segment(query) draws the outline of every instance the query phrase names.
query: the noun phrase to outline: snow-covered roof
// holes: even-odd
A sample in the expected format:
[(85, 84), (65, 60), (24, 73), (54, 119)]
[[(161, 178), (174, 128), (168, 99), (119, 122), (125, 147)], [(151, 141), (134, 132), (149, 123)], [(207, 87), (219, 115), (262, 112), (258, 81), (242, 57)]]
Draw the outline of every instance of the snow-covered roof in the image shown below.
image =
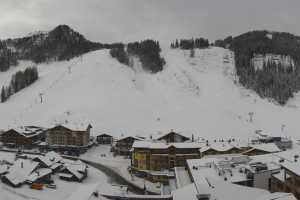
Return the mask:
[(96, 136), (97, 137), (106, 136), (113, 137), (113, 136), (107, 133), (102, 133)]
[(87, 122), (72, 122), (66, 121), (68, 122), (61, 123), (57, 123), (51, 128), (59, 127), (57, 126), (62, 126), (68, 129), (75, 131), (86, 131), (90, 126), (91, 128), (91, 124)]
[(174, 191), (172, 191), (173, 200), (181, 200), (185, 199), (192, 200), (198, 200), (196, 196), (198, 193), (194, 184), (189, 184), (189, 185), (182, 187), (181, 188)]
[(117, 141), (123, 140), (128, 138), (132, 138), (136, 140), (144, 140), (140, 137), (136, 136), (119, 136), (118, 138), (117, 136)]
[(156, 134), (152, 135), (152, 139), (157, 140), (161, 139), (161, 138), (166, 136), (172, 133), (173, 133), (182, 137), (189, 139), (191, 138), (191, 134), (184, 132), (176, 132), (172, 130), (170, 132), (166, 132), (162, 133), (163, 132), (159, 132)]
[(300, 176), (300, 164), (296, 162), (284, 162), (280, 165), (283, 167), (292, 172), (298, 176)]
[(27, 181), (29, 181), (33, 182), (40, 178), (41, 178), (52, 173), (52, 170), (48, 168), (42, 168), (38, 169), (30, 174), (27, 179)]
[(279, 180), (283, 182), (285, 181), (285, 177), (287, 179), (291, 176), (287, 174), (285, 174), (284, 170), (280, 170), (280, 172), (278, 173), (272, 174), (272, 177), (274, 177)]
[(172, 146), (176, 148), (195, 148), (200, 149), (201, 147), (202, 146), (198, 143), (191, 142), (181, 143), (171, 143), (159, 142), (141, 141), (135, 141), (133, 144), (132, 148), (139, 148), (156, 149), (167, 149), (171, 147)]
[(223, 152), (228, 151), (232, 149), (236, 148), (240, 149), (239, 148), (243, 147), (243, 145), (238, 145), (238, 143), (219, 142), (216, 142), (212, 143), (207, 145), (209, 146), (206, 146), (206, 145), (201, 148), (201, 152), (203, 152), (207, 151), (211, 149), (216, 151)]
[(254, 200), (297, 200), (295, 196), (293, 194), (289, 193), (274, 192), (276, 193), (272, 193), (270, 194), (264, 195)]
[(272, 143), (264, 143), (260, 144), (256, 144), (250, 145), (251, 148), (260, 150), (271, 153), (279, 152), (281, 151), (276, 144)]
[(16, 127), (8, 129), (10, 130), (8, 131), (13, 130), (22, 135), (25, 137), (29, 137), (27, 138), (33, 137), (39, 135), (45, 131), (46, 129), (41, 127), (33, 126), (18, 126)]
[(294, 162), (295, 160), (295, 156), (298, 156), (299, 158), (300, 154), (300, 150), (296, 148), (294, 149), (289, 150), (278, 152), (279, 153), (274, 153), (272, 154), (280, 158), (290, 162)]
[(256, 165), (263, 165), (267, 167), (266, 171), (274, 171), (279, 172), (281, 167), (280, 164), (280, 158), (277, 157), (271, 154), (254, 156), (237, 155), (229, 155), (209, 156), (204, 157), (200, 159), (191, 159), (186, 161), (190, 170), (191, 175), (195, 181), (195, 179), (204, 180), (203, 177), (207, 178), (211, 178), (225, 182), (230, 182), (235, 183), (248, 180), (247, 175), (240, 172), (247, 169), (256, 174)]
[(47, 153), (46, 152), (45, 157), (46, 157), (50, 159), (51, 160), (53, 161), (51, 162), (58, 162), (62, 160), (62, 157), (57, 153), (53, 151), (51, 151)]
[(8, 172), (8, 171), (10, 167), (10, 165), (6, 164), (1, 164), (0, 167), (0, 174), (4, 174), (4, 173)]
[(39, 163), (31, 160), (23, 159), (19, 159), (14, 162), (14, 163), (10, 168), (5, 176), (11, 183), (16, 185), (24, 183), (32, 172), (38, 167)]
[(271, 200), (275, 199), (282, 200), (295, 200), (295, 198), (292, 194), (288, 193), (271, 193), (266, 190), (234, 184), (221, 182), (210, 178), (205, 179), (205, 181), (201, 181), (201, 183), (193, 183), (176, 190), (172, 192), (173, 200), (180, 200), (185, 199), (194, 200), (198, 200), (197, 195), (207, 195), (211, 199), (234, 200), (232, 199), (255, 200)]
[(65, 169), (67, 170), (77, 178), (80, 179), (84, 176), (83, 172), (87, 169), (87, 165), (82, 162), (78, 160), (79, 161), (75, 161), (64, 165)]
[(51, 151), (47, 153), (43, 156), (34, 156), (34, 158), (37, 158), (42, 162), (48, 167), (49, 167), (61, 161), (62, 159), (62, 157), (60, 155), (53, 151)]
[(186, 167), (174, 167), (174, 169), (176, 180), (176, 187), (179, 188), (183, 187), (187, 185), (191, 184), (192, 181), (191, 181), (188, 171), (184, 168)]
[(73, 174), (63, 173), (62, 173), (57, 174), (61, 177), (72, 178)]

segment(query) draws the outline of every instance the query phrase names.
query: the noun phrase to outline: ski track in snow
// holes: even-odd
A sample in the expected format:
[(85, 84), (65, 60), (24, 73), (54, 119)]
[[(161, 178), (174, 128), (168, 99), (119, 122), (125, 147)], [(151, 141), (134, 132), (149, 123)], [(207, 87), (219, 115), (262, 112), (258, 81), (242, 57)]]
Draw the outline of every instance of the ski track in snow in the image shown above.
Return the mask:
[[(69, 121), (79, 121), (83, 119), (89, 120), (93, 126), (94, 134), (105, 131), (115, 135), (124, 134), (152, 134), (157, 132), (174, 130), (190, 132), (203, 137), (212, 138), (223, 138), (234, 137), (245, 139), (254, 136), (254, 131), (260, 129), (270, 134), (298, 138), (298, 131), (300, 126), (297, 122), (300, 116), (298, 107), (300, 100), (300, 95), (296, 93), (295, 98), (290, 100), (286, 106), (282, 107), (266, 99), (262, 99), (253, 92), (242, 87), (238, 83), (234, 68), (234, 57), (231, 51), (220, 48), (213, 48), (201, 50), (196, 50), (194, 59), (189, 57), (189, 51), (178, 50), (163, 48), (162, 54), (167, 63), (164, 70), (156, 74), (151, 74), (144, 72), (138, 59), (134, 57), (132, 68), (123, 65), (111, 58), (107, 50), (101, 50), (89, 53), (67, 62), (56, 62), (38, 65), (40, 78), (37, 82), (14, 95), (6, 103), (0, 104), (0, 111), (1, 115), (0, 128), (5, 129), (12, 126), (23, 125), (38, 125), (49, 127), (54, 122), (65, 118)], [(20, 65), (4, 73), (0, 73), (0, 86), (8, 83), (13, 73), (20, 69), (24, 69), (33, 63), (23, 61)], [(250, 112), (253, 112), (253, 122), (250, 121)], [(40, 92), (43, 96), (43, 103), (40, 103)], [(286, 127), (281, 131), (283, 123)]]

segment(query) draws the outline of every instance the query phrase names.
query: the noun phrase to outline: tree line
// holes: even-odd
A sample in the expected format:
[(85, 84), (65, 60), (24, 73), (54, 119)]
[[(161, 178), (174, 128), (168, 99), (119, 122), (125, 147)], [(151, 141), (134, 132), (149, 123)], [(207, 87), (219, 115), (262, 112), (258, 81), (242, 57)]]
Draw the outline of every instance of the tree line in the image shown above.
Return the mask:
[(198, 48), (198, 49), (207, 48), (209, 47), (209, 40), (204, 38), (199, 38), (193, 39), (193, 38), (191, 39), (181, 39), (179, 40), (177, 39), (171, 43), (170, 47), (174, 49), (174, 48), (178, 48), (182, 49), (187, 50)]
[[(235, 52), (235, 61), (237, 74), (239, 78), (239, 82), (244, 86), (257, 92), (262, 98), (272, 98), (280, 104), (283, 105), (292, 97), (294, 93), (300, 91), (300, 72), (299, 68), (300, 58), (300, 37), (288, 33), (284, 33), (263, 31), (252, 31), (233, 38), (228, 38), (222, 42), (218, 41), (218, 45), (225, 45)], [(286, 56), (290, 56), (293, 60), (296, 66), (295, 67), (283, 66), (283, 64), (272, 62), (264, 63), (263, 69), (256, 69), (251, 60), (258, 54), (264, 55), (269, 54), (273, 54)]]
[(12, 66), (17, 65), (17, 60), (30, 60), (36, 63), (48, 62), (53, 61), (59, 61), (68, 60), (81, 55), (88, 52), (100, 49), (108, 48), (109, 49), (113, 48), (117, 48), (124, 45), (120, 43), (106, 44), (88, 41), (84, 36), (70, 28), (69, 26), (65, 25), (59, 25), (51, 31), (46, 33), (40, 32), (33, 35), (20, 38), (10, 39), (0, 41), (0, 71), (6, 71)]
[(122, 46), (117, 48), (112, 48), (110, 51), (110, 55), (114, 58), (116, 58), (119, 62), (124, 64), (126, 65), (130, 65), (130, 58), (131, 56), (135, 56), (139, 58), (141, 62), (143, 69), (152, 73), (156, 73), (163, 70), (163, 66), (165, 65), (165, 61), (164, 58), (162, 58), (160, 54), (161, 50), (160, 45), (158, 41), (150, 40), (143, 40), (145, 41), (128, 43), (127, 45), (127, 49), (125, 49), (125, 45)]
[(22, 71), (18, 71), (17, 73), (13, 74), (9, 85), (7, 86), (3, 86), (1, 90), (1, 102), (5, 102), (10, 96), (25, 88), (30, 85), (37, 80), (38, 80), (38, 76), (39, 78), (37, 67), (29, 67)]
[(0, 41), (0, 70), (1, 72), (6, 71), (11, 67), (9, 66), (13, 66), (17, 65), (18, 61), (17, 60), (17, 54), (14, 52), (9, 48), (8, 47), (5, 41)]

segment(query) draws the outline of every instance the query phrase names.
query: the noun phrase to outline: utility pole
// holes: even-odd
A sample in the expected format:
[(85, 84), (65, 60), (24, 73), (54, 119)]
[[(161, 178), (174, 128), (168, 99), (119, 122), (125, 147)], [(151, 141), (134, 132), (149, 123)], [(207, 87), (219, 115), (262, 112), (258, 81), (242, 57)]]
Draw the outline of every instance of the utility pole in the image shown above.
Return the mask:
[(250, 117), (249, 121), (252, 123), (253, 122), (253, 118), (254, 112), (249, 112), (249, 117)]
[(43, 93), (39, 93), (40, 99), (40, 103), (43, 103)]
[(285, 127), (285, 124), (282, 124), (281, 127), (281, 132), (283, 132)]

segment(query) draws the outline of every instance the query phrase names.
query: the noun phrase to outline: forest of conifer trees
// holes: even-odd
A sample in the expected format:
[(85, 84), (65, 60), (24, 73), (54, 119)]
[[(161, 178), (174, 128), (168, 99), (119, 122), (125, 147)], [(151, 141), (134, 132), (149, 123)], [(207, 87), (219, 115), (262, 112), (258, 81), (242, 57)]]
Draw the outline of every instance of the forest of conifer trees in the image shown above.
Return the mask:
[(10, 96), (14, 94), (28, 86), (35, 82), (37, 79), (38, 81), (38, 71), (36, 67), (29, 67), (24, 70), (26, 71), (19, 71), (12, 76), (10, 83), (8, 86), (3, 86), (1, 90), (1, 101), (2, 103), (6, 101)]

